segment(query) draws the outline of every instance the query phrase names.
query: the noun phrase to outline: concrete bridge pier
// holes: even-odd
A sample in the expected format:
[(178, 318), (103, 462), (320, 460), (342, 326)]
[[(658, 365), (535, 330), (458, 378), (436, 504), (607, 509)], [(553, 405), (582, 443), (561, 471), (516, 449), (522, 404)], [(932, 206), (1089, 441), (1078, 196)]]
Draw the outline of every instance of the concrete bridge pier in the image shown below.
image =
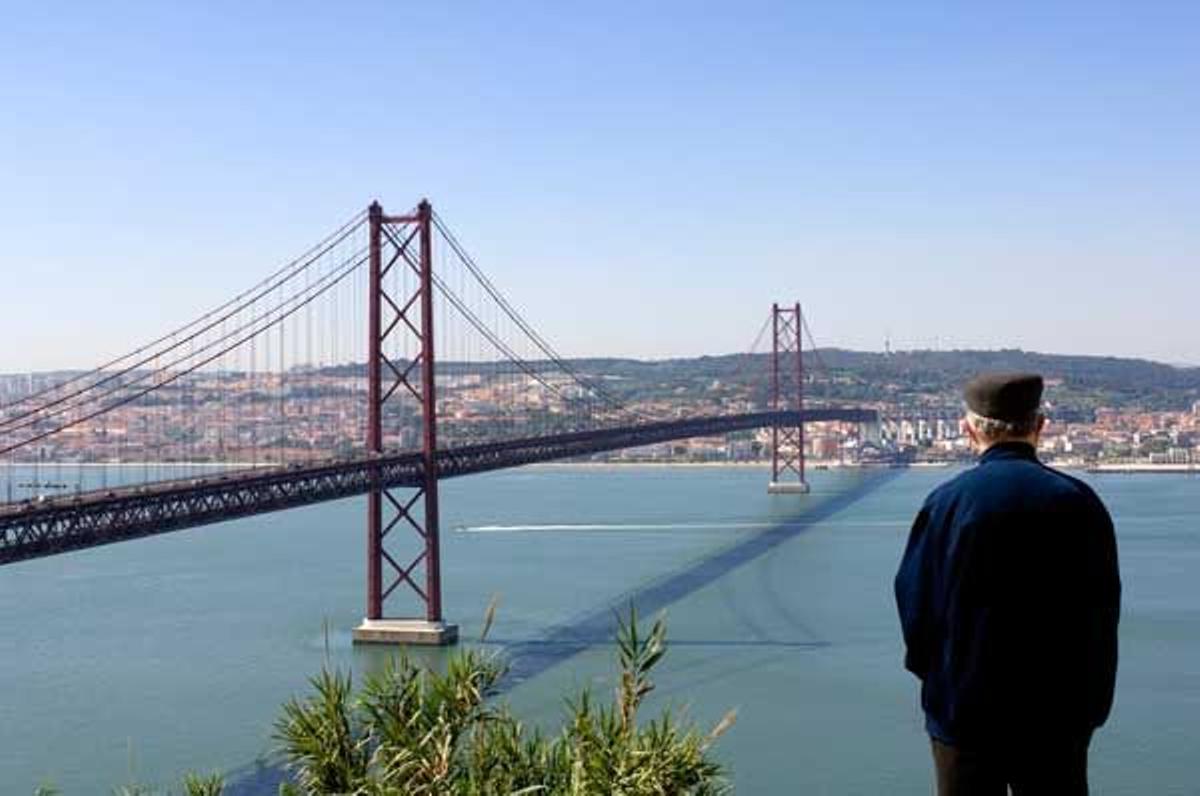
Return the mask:
[(458, 639), (458, 626), (440, 621), (430, 621), (422, 619), (364, 619), (360, 625), (353, 629), (352, 636), (354, 644), (374, 644), (432, 646), (446, 646), (456, 643)]

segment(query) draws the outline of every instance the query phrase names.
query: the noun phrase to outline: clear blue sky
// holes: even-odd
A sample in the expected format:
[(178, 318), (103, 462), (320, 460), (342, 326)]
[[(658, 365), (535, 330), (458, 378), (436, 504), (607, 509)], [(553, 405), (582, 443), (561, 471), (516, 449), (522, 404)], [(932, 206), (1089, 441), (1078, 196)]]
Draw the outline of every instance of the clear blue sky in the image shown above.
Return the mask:
[(427, 194), (492, 277), (564, 353), (653, 357), (734, 351), (747, 347), (771, 301), (802, 300), (822, 343), (879, 350), (888, 332), (896, 347), (1007, 347), (1200, 361), (1200, 5), (1193, 3), (409, 3), (61, 3), (6, 3), (0, 9), (0, 336), (0, 371), (90, 364), (225, 299), (376, 197), (398, 209)]

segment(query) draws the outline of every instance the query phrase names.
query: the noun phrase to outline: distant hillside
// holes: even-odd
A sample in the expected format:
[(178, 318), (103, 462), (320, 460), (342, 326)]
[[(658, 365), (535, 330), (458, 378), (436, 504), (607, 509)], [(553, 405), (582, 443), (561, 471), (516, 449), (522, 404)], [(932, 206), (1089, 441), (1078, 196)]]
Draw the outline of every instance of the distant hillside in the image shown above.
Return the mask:
[[(983, 370), (1026, 370), (1042, 373), (1052, 382), (1046, 398), (1065, 414), (1087, 415), (1098, 406), (1135, 407), (1150, 410), (1182, 410), (1200, 400), (1200, 367), (1181, 367), (1140, 359), (1048, 354), (1009, 349), (990, 351), (967, 350), (937, 351), (867, 352), (831, 348), (805, 352), (806, 366), (818, 377), (808, 390), (812, 398), (908, 404), (957, 403), (961, 385), (972, 375)], [(656, 360), (617, 358), (591, 358), (570, 360), (572, 367), (590, 377), (603, 379), (609, 391), (629, 399), (721, 400), (732, 392), (744, 394), (749, 387), (752, 399), (765, 403), (769, 386), (769, 354), (730, 354)], [(498, 368), (494, 364), (439, 362), (442, 372), (486, 372)], [(321, 369), (325, 375), (360, 376), (366, 371), (362, 362)], [(58, 371), (35, 374), (41, 384), (77, 376), (78, 371)], [(13, 383), (7, 389), (22, 388), (29, 374), (0, 377)], [(508, 364), (499, 369), (512, 374), (515, 369)]]
[(1052, 378), (1060, 378), (1074, 386), (1119, 391), (1131, 390), (1141, 383), (1157, 389), (1200, 390), (1200, 367), (1184, 368), (1145, 360), (1111, 357), (1048, 354), (1010, 349), (987, 351), (962, 350), (897, 352), (892, 354), (870, 353), (831, 349), (820, 353), (831, 368), (846, 368), (865, 375), (878, 374), (882, 376), (919, 375), (932, 380), (945, 379), (958, 382), (981, 370), (1020, 370), (1038, 372)]
[[(806, 364), (818, 377), (809, 394), (815, 398), (928, 404), (930, 400), (957, 403), (962, 384), (975, 373), (987, 370), (1037, 371), (1051, 381), (1047, 399), (1064, 410), (1087, 413), (1099, 406), (1138, 407), (1150, 410), (1181, 410), (1200, 400), (1200, 367), (1180, 367), (1141, 359), (1049, 354), (1009, 349), (986, 351), (979, 350), (872, 352), (830, 348), (805, 352)], [(732, 354), (656, 360), (620, 358), (590, 358), (569, 360), (576, 370), (605, 380), (611, 391), (631, 399), (709, 395), (715, 398), (724, 388), (751, 387), (755, 397), (764, 401), (768, 387), (769, 354)], [(448, 370), (487, 371), (486, 364), (442, 363)], [(360, 364), (330, 370), (346, 375), (362, 372)]]
[[(975, 373), (988, 370), (1037, 371), (1053, 382), (1047, 397), (1058, 404), (1087, 410), (1100, 406), (1137, 406), (1149, 409), (1185, 409), (1200, 399), (1200, 367), (1179, 367), (1140, 359), (1048, 354), (1010, 349), (990, 351), (955, 350), (941, 351), (865, 352), (831, 348), (806, 353), (806, 364), (820, 377), (812, 392), (814, 396), (867, 400), (943, 397), (955, 401), (962, 384)], [(769, 354), (716, 356), (648, 361), (624, 359), (586, 359), (573, 362), (581, 370), (641, 383), (643, 387), (694, 384), (715, 380), (731, 380), (748, 383), (768, 372)]]

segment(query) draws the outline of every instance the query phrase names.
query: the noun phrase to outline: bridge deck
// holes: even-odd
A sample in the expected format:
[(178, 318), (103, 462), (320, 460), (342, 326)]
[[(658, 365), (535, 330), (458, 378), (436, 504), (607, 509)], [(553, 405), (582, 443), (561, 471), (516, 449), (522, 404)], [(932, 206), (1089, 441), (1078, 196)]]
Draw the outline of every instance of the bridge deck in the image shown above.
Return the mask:
[[(376, 488), (415, 487), (423, 483), (423, 456), (418, 452), (405, 451), (377, 456), (229, 472), (221, 475), (86, 492), (75, 496), (0, 507), (0, 565), (243, 517), (364, 494)], [(808, 409), (801, 412), (768, 412), (691, 418), (445, 449), (437, 453), (438, 478), (446, 478), (675, 440), (770, 426), (827, 421), (870, 423), (878, 418), (872, 409)]]

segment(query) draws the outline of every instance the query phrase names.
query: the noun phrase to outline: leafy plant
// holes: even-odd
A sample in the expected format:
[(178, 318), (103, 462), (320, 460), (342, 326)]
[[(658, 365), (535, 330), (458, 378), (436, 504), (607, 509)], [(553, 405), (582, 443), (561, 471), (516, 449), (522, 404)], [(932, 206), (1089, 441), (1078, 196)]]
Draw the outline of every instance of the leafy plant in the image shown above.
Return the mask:
[[(222, 796), (224, 789), (224, 779), (220, 774), (202, 775), (190, 773), (184, 776), (181, 786), (183, 796)], [(158, 796), (158, 794), (170, 794), (176, 791), (163, 791), (156, 787), (137, 783), (132, 783), (115, 788), (112, 792), (113, 796)], [(38, 789), (33, 796), (58, 796), (59, 792), (55, 789)]]
[[(613, 703), (601, 705), (586, 691), (569, 700), (565, 726), (554, 736), (526, 729), (505, 706), (491, 703), (507, 667), (499, 656), (471, 649), (455, 653), (443, 673), (417, 667), (404, 653), (367, 678), (356, 696), (349, 676), (325, 669), (311, 681), (313, 690), (306, 699), (288, 701), (275, 729), (295, 781), (280, 788), (284, 795), (353, 794), (360, 796), (493, 796), (497, 794), (540, 794), (570, 796), (660, 796), (667, 794), (708, 796), (728, 791), (721, 766), (707, 755), (712, 743), (735, 721), (732, 711), (707, 735), (682, 725), (669, 711), (641, 726), (637, 714), (654, 686), (649, 674), (666, 653), (665, 621), (656, 620), (647, 635), (640, 630), (636, 611), (631, 608), (627, 619), (619, 619), (618, 642), (620, 673)], [(485, 629), (490, 626), (495, 605), (489, 608)]]
[(146, 785), (134, 783), (117, 787), (113, 791), (113, 796), (154, 796), (154, 789)]
[(184, 796), (221, 796), (224, 791), (224, 779), (220, 774), (202, 775), (192, 773), (185, 776), (183, 782)]

